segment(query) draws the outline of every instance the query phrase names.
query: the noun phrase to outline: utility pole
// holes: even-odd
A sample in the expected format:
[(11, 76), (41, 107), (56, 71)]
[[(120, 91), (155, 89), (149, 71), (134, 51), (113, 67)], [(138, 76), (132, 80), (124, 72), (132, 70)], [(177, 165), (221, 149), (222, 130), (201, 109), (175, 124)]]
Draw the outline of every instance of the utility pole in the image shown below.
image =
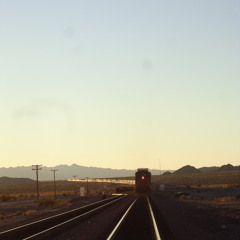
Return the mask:
[(159, 163), (160, 171), (160, 177), (162, 173), (161, 170), (161, 159), (159, 159)]
[(37, 201), (39, 201), (39, 186), (38, 175), (38, 171), (43, 169), (40, 167), (43, 165), (32, 165), (33, 169), (32, 167), (32, 170), (36, 171), (36, 185), (37, 197)]
[(95, 185), (96, 195), (98, 192), (98, 185), (96, 177), (95, 179)]
[[(75, 195), (77, 195), (76, 182), (74, 182), (74, 187)], [(77, 175), (76, 175), (71, 176), (75, 179), (74, 180), (76, 179)]]
[(86, 192), (88, 196), (88, 177), (86, 177), (84, 178), (87, 180), (86, 184), (87, 182), (86, 188)]
[(56, 201), (56, 187), (55, 176), (55, 172), (59, 170), (56, 169), (52, 169), (51, 171), (53, 171), (54, 177), (54, 198)]

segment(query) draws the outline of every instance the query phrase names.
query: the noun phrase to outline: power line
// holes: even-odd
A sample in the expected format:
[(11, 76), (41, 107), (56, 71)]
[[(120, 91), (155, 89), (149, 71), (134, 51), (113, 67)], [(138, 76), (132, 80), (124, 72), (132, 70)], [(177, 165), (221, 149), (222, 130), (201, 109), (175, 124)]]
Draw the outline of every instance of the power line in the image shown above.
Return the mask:
[(38, 171), (43, 169), (40, 167), (43, 165), (32, 165), (33, 169), (32, 167), (32, 170), (36, 171), (36, 185), (37, 197), (37, 201), (39, 201), (39, 186), (38, 175)]

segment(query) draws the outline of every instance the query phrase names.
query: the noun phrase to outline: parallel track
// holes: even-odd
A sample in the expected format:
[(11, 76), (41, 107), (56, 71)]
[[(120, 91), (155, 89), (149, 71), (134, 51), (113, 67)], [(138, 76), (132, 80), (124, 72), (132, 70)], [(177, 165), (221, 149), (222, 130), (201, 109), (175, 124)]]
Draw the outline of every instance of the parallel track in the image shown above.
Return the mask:
[(152, 240), (161, 240), (161, 239), (152, 208), (149, 200), (147, 196), (140, 196), (134, 201), (124, 214), (123, 216), (114, 229), (108, 237), (107, 240), (147, 240), (145, 239)]
[(7, 240), (11, 239), (18, 240), (23, 239), (27, 240), (34, 239), (44, 239), (44, 237), (60, 230), (66, 228), (70, 225), (84, 218), (97, 212), (122, 199), (124, 197), (115, 197), (107, 199), (92, 204), (69, 211), (56, 215), (34, 222), (11, 229), (0, 233), (0, 240)]

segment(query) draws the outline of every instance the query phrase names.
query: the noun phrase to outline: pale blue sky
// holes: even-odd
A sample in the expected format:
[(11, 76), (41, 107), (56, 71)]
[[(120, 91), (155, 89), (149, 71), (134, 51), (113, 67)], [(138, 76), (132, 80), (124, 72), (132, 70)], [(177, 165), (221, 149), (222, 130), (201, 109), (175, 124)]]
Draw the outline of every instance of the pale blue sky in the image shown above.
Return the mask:
[(188, 163), (197, 167), (227, 164), (240, 165), (240, 53), (239, 42), (240, 4), (238, 0), (218, 0), (124, 1), (8, 1), (0, 0), (0, 166), (11, 166), (41, 164), (48, 166), (76, 163), (85, 166), (134, 169), (140, 167), (159, 168), (159, 158), (163, 169), (176, 169)]

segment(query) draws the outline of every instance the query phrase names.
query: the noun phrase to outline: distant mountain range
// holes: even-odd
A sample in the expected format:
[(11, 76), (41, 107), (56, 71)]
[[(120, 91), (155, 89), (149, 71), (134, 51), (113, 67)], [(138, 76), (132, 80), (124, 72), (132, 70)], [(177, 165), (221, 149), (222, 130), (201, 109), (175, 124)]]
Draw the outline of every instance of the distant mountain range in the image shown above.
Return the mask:
[[(100, 178), (123, 177), (128, 177), (135, 176), (136, 170), (118, 169), (103, 168), (91, 167), (80, 166), (76, 164), (69, 165), (60, 165), (53, 167), (40, 167), (43, 169), (39, 171), (39, 181), (53, 180), (53, 173), (51, 170), (55, 169), (59, 170), (56, 173), (56, 180), (64, 180), (72, 178), (82, 179), (87, 177), (90, 178)], [(32, 166), (25, 167), (24, 165), (19, 167), (0, 168), (0, 175), (1, 181), (10, 181), (7, 179), (3, 180), (3, 177), (18, 178), (27, 178), (35, 180), (36, 178), (36, 171), (32, 170)], [(240, 170), (240, 166), (232, 166), (231, 164), (227, 164), (220, 167), (203, 167), (198, 169), (192, 166), (188, 165), (181, 168), (175, 171), (171, 170), (162, 170), (161, 173), (165, 172), (178, 174), (187, 173), (213, 172), (216, 171), (223, 171)], [(160, 175), (160, 170), (153, 169), (149, 169), (153, 175)]]
[(220, 167), (203, 167), (198, 169), (192, 166), (188, 165), (181, 168), (173, 172), (173, 174), (185, 174), (189, 173), (193, 174), (194, 173), (209, 172), (213, 172), (222, 171), (220, 172), (227, 171), (231, 171), (240, 170), (240, 166), (234, 166), (230, 164), (226, 164), (228, 165), (223, 165)]
[[(56, 173), (56, 180), (64, 180), (73, 178), (82, 179), (87, 177), (90, 178), (103, 178), (120, 177), (124, 177), (135, 176), (136, 170), (118, 169), (91, 167), (80, 166), (76, 164), (69, 165), (60, 165), (53, 167), (40, 167), (43, 169), (38, 171), (39, 177), (39, 181), (53, 180), (53, 173), (51, 170), (55, 169), (59, 170)], [(36, 171), (32, 171), (32, 166), (25, 167), (24, 165), (19, 167), (0, 168), (0, 177), (5, 176), (13, 178), (25, 178), (36, 179)], [(149, 169), (153, 175), (161, 174), (159, 170)]]

